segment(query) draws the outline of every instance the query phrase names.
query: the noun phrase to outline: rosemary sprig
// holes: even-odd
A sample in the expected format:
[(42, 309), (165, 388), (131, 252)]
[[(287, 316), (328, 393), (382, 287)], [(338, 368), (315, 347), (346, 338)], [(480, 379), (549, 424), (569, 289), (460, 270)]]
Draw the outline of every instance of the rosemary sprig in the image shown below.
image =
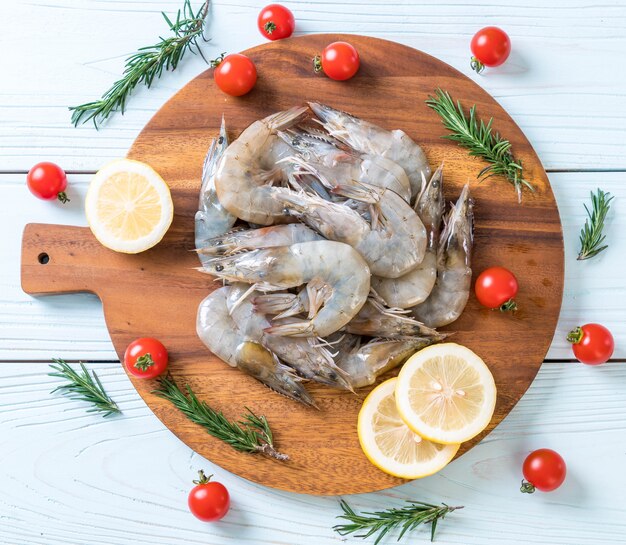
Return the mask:
[(470, 156), (480, 157), (490, 164), (479, 172), (478, 179), (484, 179), (494, 176), (504, 176), (514, 187), (517, 193), (519, 202), (521, 202), (523, 186), (534, 192), (532, 184), (523, 178), (523, 171), (522, 162), (513, 157), (511, 143), (492, 130), (493, 117), (485, 124), (483, 120), (477, 121), (476, 116), (476, 105), (471, 106), (467, 117), (459, 100), (455, 104), (448, 92), (437, 88), (435, 97), (430, 97), (425, 103), (441, 117), (443, 124), (452, 134), (443, 137), (452, 140), (469, 150)]
[(55, 371), (48, 376), (66, 379), (68, 383), (56, 387), (51, 393), (59, 391), (72, 399), (82, 400), (93, 404), (93, 407), (87, 410), (87, 412), (102, 412), (104, 417), (120, 413), (121, 411), (115, 402), (109, 397), (95, 372), (90, 375), (82, 362), (80, 364), (82, 374), (73, 369), (68, 363), (60, 359), (54, 359), (50, 367)]
[(598, 187), (595, 194), (591, 191), (592, 210), (590, 211), (586, 204), (584, 206), (588, 216), (582, 229), (580, 235), (581, 250), (576, 260), (585, 260), (593, 257), (606, 249), (609, 245), (602, 245), (606, 237), (603, 234), (605, 219), (610, 209), (610, 204), (613, 198), (609, 192), (605, 192)]
[(397, 540), (402, 539), (406, 532), (412, 531), (420, 524), (431, 523), (431, 541), (433, 541), (438, 520), (445, 518), (446, 514), (463, 508), (463, 506), (452, 507), (445, 504), (440, 506), (416, 501), (407, 501), (407, 506), (400, 508), (391, 508), (383, 511), (371, 512), (364, 512), (359, 515), (342, 499), (340, 504), (344, 514), (337, 517), (348, 520), (349, 524), (334, 525), (333, 530), (343, 536), (352, 533), (362, 531), (366, 533), (356, 534), (358, 538), (367, 538), (378, 533), (374, 545), (378, 545), (388, 532), (399, 526), (402, 528)]
[(193, 422), (203, 427), (211, 435), (225, 442), (236, 450), (249, 453), (259, 453), (283, 462), (289, 459), (288, 455), (278, 452), (274, 445), (272, 432), (265, 416), (258, 416), (246, 407), (247, 412), (240, 421), (234, 422), (229, 421), (222, 413), (214, 410), (205, 402), (198, 399), (189, 385), (186, 385), (186, 393), (177, 385), (173, 377), (160, 377), (159, 382), (160, 388), (152, 392), (158, 396), (168, 400), (182, 412)]
[(202, 54), (197, 42), (198, 38), (203, 35), (206, 17), (208, 12), (210, 0), (205, 0), (198, 11), (194, 12), (191, 6), (190, 0), (185, 0), (182, 10), (178, 11), (175, 23), (163, 12), (161, 12), (173, 35), (166, 38), (161, 37), (157, 44), (141, 48), (125, 61), (125, 67), (122, 77), (107, 90), (99, 100), (68, 108), (72, 113), (71, 120), (74, 126), (92, 120), (96, 128), (114, 112), (119, 110), (123, 114), (128, 100), (134, 88), (141, 83), (150, 88), (155, 78), (160, 78), (164, 70), (175, 70), (187, 51)]

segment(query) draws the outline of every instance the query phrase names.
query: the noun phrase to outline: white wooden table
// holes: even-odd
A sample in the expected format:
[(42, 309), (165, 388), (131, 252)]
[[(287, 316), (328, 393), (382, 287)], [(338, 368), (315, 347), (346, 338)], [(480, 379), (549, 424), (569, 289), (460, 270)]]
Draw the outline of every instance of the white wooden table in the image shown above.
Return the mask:
[[(124, 118), (118, 115), (98, 133), (91, 126), (71, 127), (67, 106), (97, 98), (121, 72), (125, 57), (166, 31), (159, 11), (175, 12), (182, 0), (2, 0), (0, 43), (0, 351), (0, 543), (13, 545), (48, 544), (302, 544), (361, 543), (360, 539), (339, 537), (331, 529), (339, 510), (336, 498), (304, 496), (276, 491), (247, 482), (202, 459), (173, 436), (150, 412), (125, 376), (110, 343), (98, 299), (87, 294), (33, 299), (20, 291), (19, 254), (22, 226), (31, 221), (85, 225), (81, 204), (91, 174), (108, 160), (122, 156), (147, 120), (177, 90), (206, 67), (199, 57), (187, 59), (176, 73), (168, 74), (150, 91), (137, 91)], [(478, 446), (435, 476), (384, 492), (348, 498), (355, 507), (369, 509), (399, 505), (405, 498), (467, 506), (438, 527), (439, 544), (626, 544), (626, 258), (626, 184), (626, 5), (623, 0), (606, 0), (597, 6), (586, 0), (466, 2), (396, 0), (300, 1), (285, 2), (296, 13), (298, 33), (343, 32), (382, 36), (424, 50), (470, 75), (504, 106), (528, 136), (547, 169), (560, 208), (566, 247), (566, 286), (560, 321), (548, 358), (531, 388), (504, 422)], [(89, 361), (125, 414), (109, 421), (85, 413), (83, 405), (48, 393), (58, 382), (46, 376), (51, 357)], [(239, 51), (260, 42), (255, 17), (264, 2), (253, 0), (214, 0), (204, 52), (210, 57), (224, 51)], [(589, 191), (599, 186), (617, 195), (607, 227), (608, 251), (590, 262), (576, 262), (577, 240)], [(569, 464), (567, 481), (557, 492), (529, 496), (518, 493), (521, 462), (528, 451), (541, 447), (555, 448)], [(232, 492), (232, 509), (220, 524), (204, 524), (191, 517), (186, 506), (187, 492), (198, 468), (214, 473)], [(612, 329), (617, 343), (614, 362), (594, 369), (574, 362), (563, 336), (572, 326), (596, 320)], [(471, 75), (468, 46), (472, 33), (489, 23), (501, 26), (511, 35), (514, 51), (506, 66), (481, 76)], [(66, 206), (34, 200), (25, 187), (25, 172), (39, 160), (54, 160), (69, 172), (71, 203)], [(427, 541), (426, 530), (408, 543)]]

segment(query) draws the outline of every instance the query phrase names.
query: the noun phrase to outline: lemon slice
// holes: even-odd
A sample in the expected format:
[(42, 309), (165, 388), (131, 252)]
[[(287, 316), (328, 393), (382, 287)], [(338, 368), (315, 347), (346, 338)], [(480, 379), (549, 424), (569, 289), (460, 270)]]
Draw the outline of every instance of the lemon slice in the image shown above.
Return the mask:
[(169, 188), (162, 178), (149, 165), (133, 160), (123, 159), (111, 162), (98, 171), (91, 182), (86, 196), (85, 210), (89, 226), (95, 237), (106, 247), (114, 251), (133, 254), (144, 251), (156, 245), (163, 238), (173, 220), (173, 205)]
[(428, 476), (440, 470), (450, 462), (458, 450), (460, 445), (440, 445), (427, 440), (414, 433), (402, 420), (397, 410), (394, 395), (397, 378), (392, 378), (381, 384), (368, 395), (363, 404), (358, 417), (358, 437), (364, 453), (373, 464), (383, 471), (394, 476), (407, 479), (414, 479)]
[(411, 429), (422, 436), (438, 443), (453, 444), (467, 441), (479, 433), (489, 424), (494, 411), (496, 399), (496, 388), (492, 374), (481, 358), (468, 348), (454, 343), (444, 343), (425, 348), (412, 356), (404, 365), (399, 374), (395, 392), (398, 411), (404, 420)]

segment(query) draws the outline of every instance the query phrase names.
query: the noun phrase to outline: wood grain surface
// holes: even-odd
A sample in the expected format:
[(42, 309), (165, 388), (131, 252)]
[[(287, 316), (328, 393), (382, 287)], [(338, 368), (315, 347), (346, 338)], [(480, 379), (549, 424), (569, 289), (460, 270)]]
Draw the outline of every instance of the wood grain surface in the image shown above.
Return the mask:
[[(286, 464), (234, 452), (187, 421), (166, 402), (150, 394), (154, 383), (134, 381), (135, 387), (158, 417), (190, 447), (223, 467), (250, 480), (290, 491), (318, 494), (345, 494), (383, 489), (401, 483), (370, 465), (360, 451), (355, 430), (356, 417), (362, 398), (316, 386), (310, 388), (322, 410), (305, 409), (273, 393), (211, 355), (195, 336), (195, 314), (198, 303), (216, 284), (194, 270), (193, 227), (202, 161), (210, 138), (217, 133), (222, 112), (233, 137), (255, 119), (308, 100), (318, 100), (349, 111), (388, 128), (402, 128), (424, 147), (432, 167), (446, 159), (446, 197), (453, 199), (463, 183), (470, 180), (476, 202), (475, 272), (493, 264), (505, 264), (523, 280), (518, 300), (521, 310), (513, 318), (479, 308), (473, 297), (461, 319), (449, 328), (456, 331), (455, 341), (467, 345), (483, 357), (492, 370), (499, 390), (497, 408), (488, 432), (505, 417), (531, 383), (549, 347), (559, 313), (563, 286), (563, 244), (558, 211), (545, 172), (526, 138), (502, 108), (478, 86), (452, 68), (421, 52), (384, 40), (349, 36), (365, 60), (357, 77), (346, 83), (338, 83), (310, 73), (310, 58), (327, 43), (342, 35), (313, 35), (260, 46), (247, 52), (256, 64), (260, 77), (254, 92), (238, 100), (216, 92), (210, 70), (192, 81), (163, 107), (140, 134), (128, 156), (151, 164), (172, 188), (176, 214), (168, 235), (157, 248), (136, 256), (118, 255), (100, 246), (86, 228), (28, 225), (23, 239), (22, 284), (27, 293), (53, 293), (90, 291), (102, 298), (106, 322), (118, 355), (122, 356), (126, 345), (138, 335), (158, 336), (170, 349), (173, 375), (181, 382), (188, 382), (201, 397), (234, 418), (247, 406), (269, 419), (281, 449), (293, 456)], [(518, 206), (511, 186), (499, 179), (477, 184), (474, 177), (483, 165), (440, 136), (445, 133), (437, 116), (423, 104), (436, 87), (443, 87), (468, 107), (476, 102), (479, 115), (494, 117), (494, 127), (510, 139), (537, 191)], [(463, 446), (461, 453), (477, 443), (484, 434)], [(39, 263), (42, 252), (50, 257), (46, 264)]]

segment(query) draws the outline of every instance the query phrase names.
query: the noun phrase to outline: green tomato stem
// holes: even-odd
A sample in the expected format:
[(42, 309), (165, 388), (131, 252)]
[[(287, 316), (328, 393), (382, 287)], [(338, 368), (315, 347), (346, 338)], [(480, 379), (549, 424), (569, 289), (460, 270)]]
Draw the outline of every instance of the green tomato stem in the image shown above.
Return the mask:
[(502, 304), (499, 308), (500, 312), (514, 311), (518, 310), (517, 304), (516, 303), (513, 299), (509, 299), (509, 300)]
[(207, 477), (202, 469), (198, 471), (199, 478), (198, 479), (193, 481), (194, 484), (199, 485), (207, 484), (213, 476), (213, 474), (212, 474)]
[(485, 66), (482, 62), (477, 59), (477, 58), (473, 56), (472, 55), (470, 64), (471, 68), (479, 74), (484, 70)]
[(576, 327), (576, 328), (570, 331), (567, 335), (566, 339), (569, 343), (576, 344), (580, 343), (584, 335), (583, 331), (581, 327)]
[(323, 72), (323, 68), (322, 64), (321, 57), (320, 55), (316, 55), (313, 60), (313, 65), (315, 73), (318, 73)]
[(150, 353), (146, 353), (138, 358), (135, 363), (134, 367), (140, 370), (145, 372), (151, 366), (156, 365)]

